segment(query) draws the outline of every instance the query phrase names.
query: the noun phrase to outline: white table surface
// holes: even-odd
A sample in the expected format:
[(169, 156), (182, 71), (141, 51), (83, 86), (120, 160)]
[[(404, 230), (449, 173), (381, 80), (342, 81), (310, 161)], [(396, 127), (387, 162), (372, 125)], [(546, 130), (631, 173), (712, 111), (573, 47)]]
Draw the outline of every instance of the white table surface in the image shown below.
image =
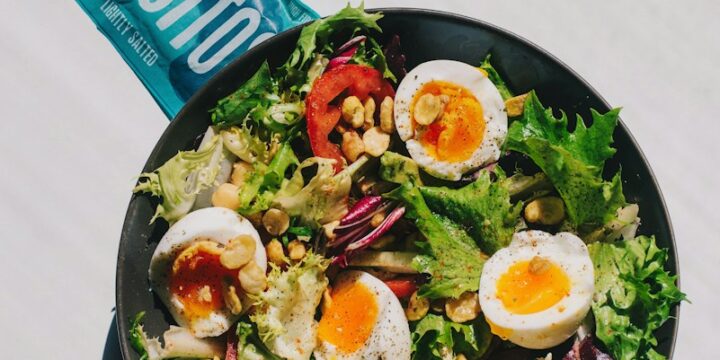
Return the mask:
[[(4, 359), (101, 359), (113, 314), (116, 255), (121, 227), (134, 180), (168, 121), (130, 69), (73, 1), (3, 1), (0, 17), (0, 159), (3, 168), (0, 177), (0, 340)], [(719, 296), (720, 210), (718, 159), (720, 155), (717, 139), (720, 134), (720, 54), (719, 27), (720, 2), (710, 0), (672, 1), (420, 1), (367, 1), (367, 7), (404, 6), (442, 9), (480, 18), (524, 36), (557, 56), (590, 82), (612, 105), (623, 106), (622, 117), (642, 147), (657, 176), (673, 221), (681, 264), (682, 288), (693, 302), (682, 306), (676, 359), (702, 359), (717, 353), (715, 331), (720, 323)], [(343, 1), (311, 0), (307, 2), (325, 16), (344, 5)]]

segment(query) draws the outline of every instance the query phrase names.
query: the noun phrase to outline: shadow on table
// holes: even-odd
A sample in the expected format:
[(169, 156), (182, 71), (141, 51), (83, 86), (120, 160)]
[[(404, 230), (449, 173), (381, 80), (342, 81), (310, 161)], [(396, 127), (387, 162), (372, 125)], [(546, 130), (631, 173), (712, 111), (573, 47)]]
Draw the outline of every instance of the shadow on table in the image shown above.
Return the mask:
[(105, 345), (103, 353), (102, 360), (123, 360), (119, 344), (118, 332), (117, 331), (116, 316), (113, 314), (112, 320), (109, 328)]

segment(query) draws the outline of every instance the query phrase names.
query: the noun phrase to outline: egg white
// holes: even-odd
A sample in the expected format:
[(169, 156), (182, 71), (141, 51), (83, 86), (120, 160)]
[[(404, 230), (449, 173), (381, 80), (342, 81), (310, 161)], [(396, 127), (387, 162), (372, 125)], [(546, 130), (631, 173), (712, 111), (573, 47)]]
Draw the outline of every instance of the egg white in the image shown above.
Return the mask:
[[(158, 244), (152, 256), (149, 271), (149, 277), (153, 290), (163, 302), (179, 326), (188, 328), (194, 336), (202, 338), (220, 335), (229, 329), (238, 319), (240, 315), (233, 315), (229, 310), (225, 308), (211, 312), (206, 318), (190, 320), (185, 314), (184, 307), (179, 298), (171, 293), (169, 283), (169, 277), (172, 271), (173, 262), (182, 251), (193, 244), (200, 241), (212, 241), (225, 245), (232, 239), (240, 235), (248, 235), (254, 238), (256, 243), (255, 261), (264, 272), (267, 268), (266, 254), (258, 233), (249, 221), (230, 209), (218, 207), (210, 207), (191, 212), (170, 227)], [(243, 309), (247, 308), (249, 301), (243, 296)]]
[(331, 343), (320, 341), (319, 346), (315, 349), (314, 356), (318, 360), (386, 359), (401, 360), (410, 359), (411, 351), (411, 340), (408, 322), (401, 304), (385, 283), (368, 273), (359, 271), (347, 271), (337, 276), (334, 287), (341, 287), (348, 283), (360, 283), (364, 285), (374, 294), (378, 308), (377, 317), (369, 337), (359, 349), (349, 354), (341, 352)]
[[(545, 349), (558, 345), (573, 335), (589, 310), (594, 290), (594, 269), (586, 246), (582, 240), (573, 234), (565, 232), (554, 235), (544, 232), (535, 230), (516, 233), (510, 245), (498, 251), (485, 263), (480, 281), (479, 300), (483, 313), (489, 322), (509, 333), (507, 339), (516, 344), (530, 349)], [(546, 258), (561, 268), (570, 280), (569, 294), (552, 306), (542, 311), (529, 314), (515, 314), (508, 311), (497, 296), (497, 284), (499, 279), (515, 263), (531, 260), (535, 256)]]
[[(494, 84), (490, 81), (485, 73), (470, 65), (461, 62), (450, 60), (432, 60), (419, 65), (410, 71), (400, 83), (396, 93), (394, 105), (394, 115), (396, 128), (401, 139), (406, 142), (406, 146), (411, 157), (428, 173), (439, 178), (451, 180), (459, 180), (464, 173), (496, 161), (501, 153), (500, 148), (507, 134), (507, 116), (503, 99)], [(414, 131), (413, 117), (409, 110), (414, 96), (425, 84), (436, 80), (449, 82), (464, 87), (474, 95), (483, 108), (484, 121), (486, 125), (482, 141), (479, 146), (468, 159), (460, 162), (441, 161), (434, 158), (427, 153), (420, 142), (416, 137), (418, 133)]]

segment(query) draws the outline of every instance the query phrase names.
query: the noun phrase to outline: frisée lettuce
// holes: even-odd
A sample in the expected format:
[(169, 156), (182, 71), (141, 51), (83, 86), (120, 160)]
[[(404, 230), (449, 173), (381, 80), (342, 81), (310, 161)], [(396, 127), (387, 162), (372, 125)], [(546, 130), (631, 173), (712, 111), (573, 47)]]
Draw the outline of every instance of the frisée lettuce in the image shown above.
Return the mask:
[(285, 359), (294, 360), (305, 360), (309, 359), (316, 344), (317, 322), (314, 318), (316, 309), (329, 282), (325, 274), (329, 261), (320, 255), (309, 253), (304, 257), (302, 261), (291, 266), (284, 271), (274, 265), (268, 277), (268, 289), (260, 294), (255, 305), (257, 311), (251, 316), (251, 320), (257, 324), (260, 336), (265, 345), (274, 353)]
[(140, 174), (140, 181), (133, 191), (138, 192), (149, 193), (162, 198), (162, 202), (157, 206), (156, 211), (151, 220), (151, 224), (159, 217), (163, 218), (172, 224), (187, 214), (192, 208), (198, 193), (202, 190), (213, 185), (220, 168), (220, 163), (223, 158), (223, 143), (220, 137), (216, 135), (208, 142), (198, 150), (184, 151), (180, 152), (154, 171)]

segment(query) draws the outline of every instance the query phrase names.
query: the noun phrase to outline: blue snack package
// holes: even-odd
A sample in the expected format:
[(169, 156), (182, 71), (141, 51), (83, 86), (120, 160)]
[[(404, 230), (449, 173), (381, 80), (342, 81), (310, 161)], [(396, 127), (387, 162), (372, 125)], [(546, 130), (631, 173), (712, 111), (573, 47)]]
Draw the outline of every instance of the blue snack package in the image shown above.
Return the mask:
[(95, 23), (137, 75), (169, 118), (173, 118), (186, 102), (207, 80), (228, 63), (253, 46), (284, 30), (317, 18), (318, 14), (299, 0), (76, 0)]

